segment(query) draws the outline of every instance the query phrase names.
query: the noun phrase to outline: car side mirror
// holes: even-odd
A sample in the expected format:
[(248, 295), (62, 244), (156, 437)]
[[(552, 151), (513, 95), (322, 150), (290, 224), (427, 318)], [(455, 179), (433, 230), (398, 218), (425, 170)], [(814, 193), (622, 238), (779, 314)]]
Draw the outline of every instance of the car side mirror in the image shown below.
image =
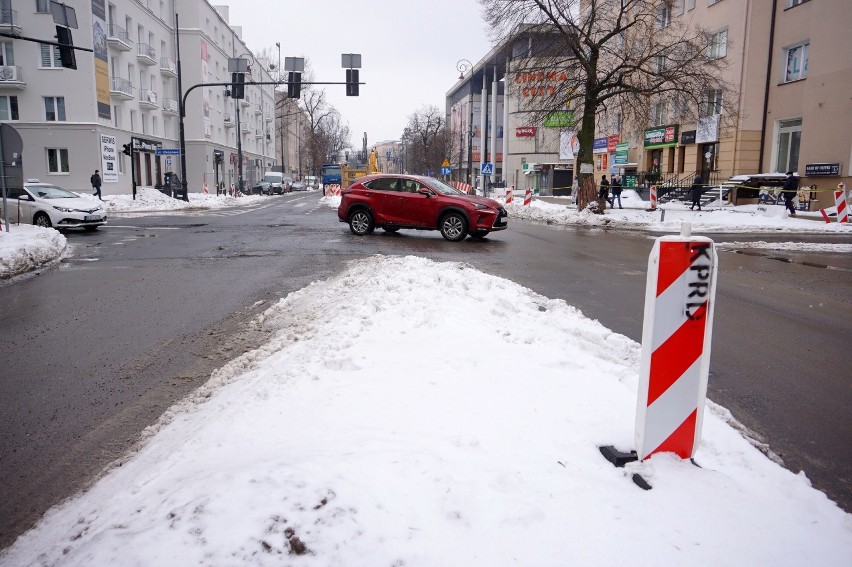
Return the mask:
[(33, 199), (30, 195), (26, 194), (18, 196), (18, 200), (28, 201), (32, 201)]
[(427, 197), (429, 197), (431, 196), (431, 192), (429, 189), (421, 187), (422, 188), (418, 189), (417, 193), (421, 194)]

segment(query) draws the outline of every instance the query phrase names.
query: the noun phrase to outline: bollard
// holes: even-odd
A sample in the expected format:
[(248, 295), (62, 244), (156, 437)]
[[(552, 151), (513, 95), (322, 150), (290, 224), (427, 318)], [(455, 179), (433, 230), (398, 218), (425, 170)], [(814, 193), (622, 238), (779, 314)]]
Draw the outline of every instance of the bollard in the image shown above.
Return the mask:
[(506, 191), (505, 204), (509, 204), (513, 203), (513, 196), (514, 186), (510, 186)]
[(529, 206), (531, 205), (532, 195), (532, 190), (531, 188), (527, 188), (525, 194), (524, 202), (524, 206)]
[(652, 210), (656, 210), (657, 206), (657, 188), (654, 184), (650, 188), (650, 203), (651, 201), (650, 209)]

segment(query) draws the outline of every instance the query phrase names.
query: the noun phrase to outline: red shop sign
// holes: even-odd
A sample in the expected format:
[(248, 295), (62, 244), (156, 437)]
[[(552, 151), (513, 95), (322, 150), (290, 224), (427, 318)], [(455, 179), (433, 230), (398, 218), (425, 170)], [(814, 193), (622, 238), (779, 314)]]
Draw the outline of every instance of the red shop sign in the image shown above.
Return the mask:
[(535, 136), (537, 128), (533, 127), (526, 126), (524, 127), (516, 127), (516, 137), (528, 137)]

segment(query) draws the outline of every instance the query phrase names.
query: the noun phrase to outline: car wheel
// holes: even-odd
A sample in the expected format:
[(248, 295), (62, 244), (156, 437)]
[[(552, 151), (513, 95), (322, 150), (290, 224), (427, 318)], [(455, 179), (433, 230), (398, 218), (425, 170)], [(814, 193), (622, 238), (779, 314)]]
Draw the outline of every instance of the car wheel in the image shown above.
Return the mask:
[(48, 215), (42, 212), (39, 213), (34, 216), (34, 224), (41, 227), (46, 228), (51, 228), (52, 224)]
[(350, 214), (349, 221), (350, 231), (357, 236), (361, 236), (372, 233), (374, 228), (371, 214), (365, 209), (358, 209)]
[(399, 227), (391, 226), (383, 226), (382, 229), (386, 232), (391, 233), (395, 233), (399, 231)]
[(469, 235), (470, 236), (475, 239), (483, 239), (488, 233), (489, 235), (489, 231), (485, 230), (479, 230), (475, 231), (471, 231)]
[(464, 239), (467, 234), (467, 222), (462, 214), (455, 212), (450, 212), (441, 219), (439, 226), (442, 236), (449, 241), (455, 242)]

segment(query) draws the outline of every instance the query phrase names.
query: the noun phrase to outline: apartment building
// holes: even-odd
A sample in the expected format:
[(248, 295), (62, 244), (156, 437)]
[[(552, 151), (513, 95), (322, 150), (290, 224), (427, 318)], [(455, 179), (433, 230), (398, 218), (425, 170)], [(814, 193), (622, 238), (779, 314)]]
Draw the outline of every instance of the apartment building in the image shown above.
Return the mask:
[[(0, 120), (13, 126), (22, 136), (24, 177), (53, 182), (73, 190), (87, 190), (93, 170), (102, 170), (103, 194), (129, 193), (132, 189), (132, 172), (140, 186), (160, 186), (167, 171), (180, 175), (180, 159), (161, 151), (179, 148), (177, 37), (180, 41), (181, 74), (184, 92), (197, 83), (230, 82), (227, 62), (232, 56), (250, 59), (255, 80), (272, 80), (241, 39), (241, 28), (229, 26), (227, 6), (215, 8), (205, 0), (93, 0), (85, 2), (66, 2), (76, 10), (78, 28), (72, 30), (75, 46), (94, 48), (94, 53), (76, 51), (77, 70), (62, 68), (56, 47), (10, 38), (0, 38)], [(216, 179), (225, 186), (238, 182), (237, 136), (241, 138), (246, 185), (275, 163), (274, 113), (274, 87), (247, 86), (246, 99), (238, 102), (226, 96), (225, 87), (196, 88), (187, 97), (185, 124), (188, 187), (190, 191), (215, 190)], [(53, 41), (56, 32), (48, 0), (4, 0), (0, 31)], [(132, 143), (135, 149), (133, 166), (121, 150), (125, 143)], [(240, 113), (239, 133), (236, 127), (236, 112)], [(181, 26), (176, 34), (175, 13)]]

